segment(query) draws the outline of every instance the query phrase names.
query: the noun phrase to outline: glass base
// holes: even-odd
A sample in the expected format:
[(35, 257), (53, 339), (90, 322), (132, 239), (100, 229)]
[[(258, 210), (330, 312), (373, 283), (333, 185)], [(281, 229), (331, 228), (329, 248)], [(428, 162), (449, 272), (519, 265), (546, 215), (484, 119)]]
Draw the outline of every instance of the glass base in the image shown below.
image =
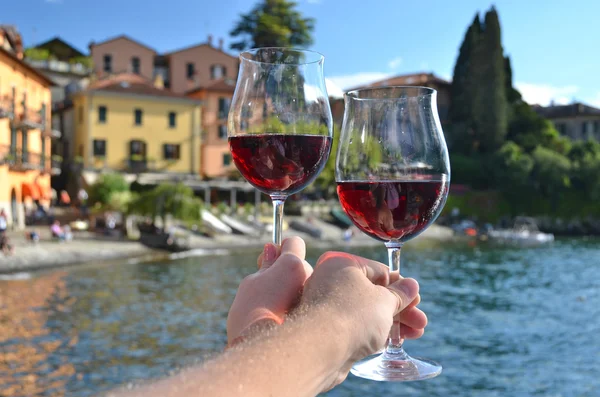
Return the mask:
[(378, 381), (394, 381), (398, 382), (405, 381), (413, 381), (429, 379), (438, 376), (442, 371), (442, 367), (437, 363), (427, 359), (410, 357), (402, 351), (402, 355), (390, 354), (385, 352), (379, 356), (368, 358), (355, 364), (350, 371), (353, 375), (363, 378)]

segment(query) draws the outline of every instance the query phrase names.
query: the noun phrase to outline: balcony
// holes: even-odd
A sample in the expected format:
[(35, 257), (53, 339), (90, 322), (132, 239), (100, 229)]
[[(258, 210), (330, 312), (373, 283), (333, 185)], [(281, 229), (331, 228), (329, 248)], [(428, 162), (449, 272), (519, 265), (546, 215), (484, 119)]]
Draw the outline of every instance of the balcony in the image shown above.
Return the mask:
[(20, 148), (12, 147), (8, 145), (2, 145), (0, 148), (0, 165), (8, 164), (10, 171), (24, 171), (31, 170), (50, 171), (51, 163), (49, 158), (39, 153), (35, 153), (24, 151)]
[(28, 64), (37, 69), (41, 69), (61, 73), (68, 73), (85, 76), (92, 72), (91, 68), (87, 64), (89, 61), (75, 59), (69, 62), (47, 59), (34, 59), (27, 57), (25, 59)]
[(44, 130), (45, 128), (44, 118), (42, 114), (45, 113), (45, 109), (39, 110), (35, 110), (25, 109), (24, 111), (17, 115), (16, 122), (16, 128), (34, 129)]
[(126, 167), (125, 171), (127, 172), (134, 173), (143, 173), (148, 171), (149, 169), (148, 164), (148, 160), (145, 158), (138, 159), (133, 157), (127, 160), (126, 161)]
[(12, 98), (8, 95), (3, 95), (5, 96), (0, 96), (0, 119), (3, 118), (12, 118), (13, 116), (13, 102)]

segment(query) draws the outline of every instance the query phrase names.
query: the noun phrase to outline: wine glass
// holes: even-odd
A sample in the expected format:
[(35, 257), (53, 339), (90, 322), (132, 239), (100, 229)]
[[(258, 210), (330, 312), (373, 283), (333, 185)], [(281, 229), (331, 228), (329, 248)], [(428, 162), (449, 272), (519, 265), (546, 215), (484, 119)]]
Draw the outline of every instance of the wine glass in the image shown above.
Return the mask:
[[(345, 96), (345, 110), (336, 164), (337, 191), (341, 205), (354, 224), (363, 232), (371, 237), (384, 242), (388, 252), (390, 271), (400, 271), (400, 252), (403, 244), (421, 233), (434, 222), (444, 206), (448, 192), (450, 177), (449, 156), (437, 111), (435, 90), (423, 87), (387, 87), (350, 91)], [(351, 371), (354, 375), (368, 379), (384, 381), (405, 381), (432, 378), (441, 373), (442, 367), (433, 361), (407, 356), (402, 347), (403, 340), (400, 330), (400, 325), (395, 318), (385, 351), (378, 356), (356, 363)]]
[(228, 118), (228, 138), (233, 161), (244, 178), (256, 188), (271, 197), (273, 204), (273, 243), (281, 244), (283, 212), (284, 203), (287, 197), (302, 190), (316, 178), (323, 168), (330, 154), (332, 138), (332, 117), (323, 72), (324, 57), (317, 52), (295, 49), (270, 47), (254, 49), (241, 53), (239, 74)]

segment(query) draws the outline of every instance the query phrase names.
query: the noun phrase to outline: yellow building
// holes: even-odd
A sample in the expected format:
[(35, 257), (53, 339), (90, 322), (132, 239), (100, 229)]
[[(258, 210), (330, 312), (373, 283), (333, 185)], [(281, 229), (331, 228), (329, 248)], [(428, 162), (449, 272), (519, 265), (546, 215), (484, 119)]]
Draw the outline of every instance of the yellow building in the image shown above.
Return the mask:
[(86, 181), (90, 184), (100, 171), (113, 170), (131, 174), (148, 173), (157, 173), (168, 179), (172, 176), (187, 174), (198, 175), (200, 167), (200, 130), (201, 122), (200, 102), (172, 92), (162, 89), (160, 82), (152, 84), (143, 77), (132, 74), (122, 74), (91, 82), (87, 89), (73, 96), (74, 116), (74, 147), (77, 161), (82, 162)]
[(18, 34), (0, 29), (0, 209), (5, 211), (9, 224), (16, 226), (24, 226), (26, 211), (33, 208), (35, 202), (42, 205), (49, 205), (50, 191), (51, 156), (50, 106), (51, 100), (50, 88), (53, 82), (22, 61), (22, 48)]

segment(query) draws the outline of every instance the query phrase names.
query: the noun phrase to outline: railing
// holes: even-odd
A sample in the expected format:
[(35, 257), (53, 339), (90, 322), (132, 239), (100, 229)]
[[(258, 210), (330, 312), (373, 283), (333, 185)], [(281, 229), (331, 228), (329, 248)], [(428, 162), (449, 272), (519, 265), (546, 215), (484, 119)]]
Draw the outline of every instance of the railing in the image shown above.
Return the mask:
[(143, 159), (139, 160), (128, 159), (126, 163), (126, 167), (127, 167), (126, 171), (134, 173), (140, 173), (148, 171), (148, 163), (147, 159)]
[(45, 69), (58, 72), (79, 74), (80, 75), (85, 75), (91, 73), (91, 69), (80, 63), (76, 63), (72, 64), (67, 62), (55, 60), (36, 60), (25, 58), (27, 63), (35, 68)]
[(0, 164), (8, 164), (10, 170), (48, 170), (51, 165), (47, 157), (39, 153), (34, 153), (6, 145), (0, 145)]
[(9, 95), (3, 95), (5, 96), (0, 96), (0, 118), (9, 117), (13, 116), (12, 115), (13, 109), (13, 102)]

